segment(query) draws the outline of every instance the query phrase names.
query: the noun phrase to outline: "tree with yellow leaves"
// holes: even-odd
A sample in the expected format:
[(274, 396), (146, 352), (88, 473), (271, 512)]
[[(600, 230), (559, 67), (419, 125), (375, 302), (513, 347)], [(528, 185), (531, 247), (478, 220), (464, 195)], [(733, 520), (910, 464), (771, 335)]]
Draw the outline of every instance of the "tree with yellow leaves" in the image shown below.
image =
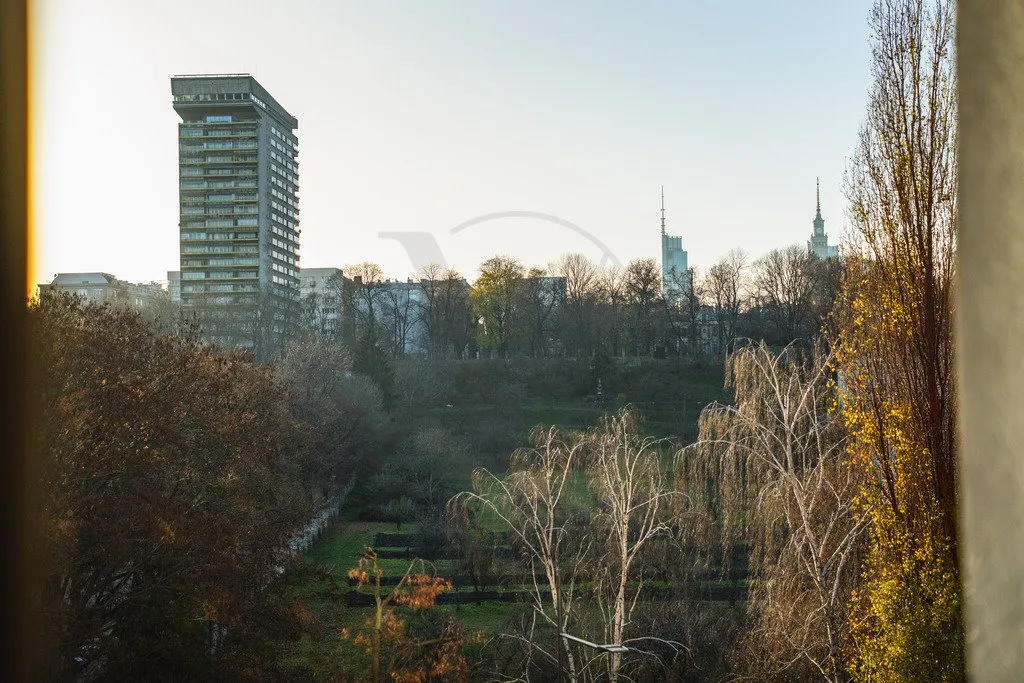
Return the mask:
[[(416, 612), (434, 608), (438, 595), (453, 588), (451, 582), (428, 573), (423, 560), (414, 560), (396, 586), (389, 592), (382, 589), (383, 571), (378, 564), (376, 551), (366, 547), (354, 568), (349, 570), (348, 577), (356, 581), (356, 592), (374, 596), (374, 615), (365, 621), (365, 629), (353, 638), (355, 644), (366, 649), (371, 661), (371, 681), (378, 683), (381, 679), (382, 652), (385, 646), (391, 645), (387, 671), (391, 680), (404, 683), (419, 683), (426, 680), (464, 680), (467, 674), (467, 662), (460, 652), (463, 638), (458, 624), (450, 623), (444, 625), (439, 636), (419, 640), (408, 632), (407, 623), (392, 606), (404, 606)], [(340, 635), (347, 641), (352, 635), (345, 628)]]
[(869, 98), (868, 115), (847, 181), (854, 232), (846, 280), (836, 314), (842, 416), (850, 433), (848, 451), (852, 464), (868, 473), (859, 500), (871, 513), (871, 532), (862, 585), (853, 602), (853, 673), (871, 681), (961, 680), (965, 674), (956, 527), (956, 407), (952, 330), (952, 293), (956, 242), (956, 104), (953, 59), (953, 4), (948, 0), (876, 0), (872, 13), (874, 85)]

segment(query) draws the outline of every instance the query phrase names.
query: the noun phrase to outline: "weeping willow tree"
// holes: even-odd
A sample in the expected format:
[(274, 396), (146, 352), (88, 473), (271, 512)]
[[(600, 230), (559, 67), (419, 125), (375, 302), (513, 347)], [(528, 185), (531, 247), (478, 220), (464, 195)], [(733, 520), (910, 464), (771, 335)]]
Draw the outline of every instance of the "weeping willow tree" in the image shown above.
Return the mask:
[(953, 2), (946, 0), (877, 0), (871, 14), (873, 83), (860, 142), (846, 180), (853, 229), (846, 282), (836, 310), (838, 366), (843, 378), (842, 415), (850, 432), (849, 455), (866, 473), (860, 499), (870, 507), (871, 531), (863, 585), (854, 602), (852, 656), (857, 677), (875, 681), (961, 680), (965, 675), (961, 595), (957, 556), (957, 414), (952, 331), (952, 297), (956, 244), (956, 92), (953, 56)]
[(738, 540), (749, 542), (749, 590), (748, 607), (751, 629), (742, 647), (742, 659), (764, 677), (815, 672), (828, 681), (846, 681), (849, 677), (844, 651), (848, 635), (847, 607), (857, 575), (858, 551), (866, 523), (865, 513), (854, 505), (858, 471), (845, 465), (845, 431), (834, 410), (836, 394), (829, 370), (830, 356), (819, 349), (786, 348), (778, 355), (763, 343), (739, 348), (727, 362), (727, 384), (736, 390), (733, 405), (711, 404), (700, 415), (698, 441), (680, 454), (677, 479), (692, 508), (699, 509), (716, 524), (726, 558)]

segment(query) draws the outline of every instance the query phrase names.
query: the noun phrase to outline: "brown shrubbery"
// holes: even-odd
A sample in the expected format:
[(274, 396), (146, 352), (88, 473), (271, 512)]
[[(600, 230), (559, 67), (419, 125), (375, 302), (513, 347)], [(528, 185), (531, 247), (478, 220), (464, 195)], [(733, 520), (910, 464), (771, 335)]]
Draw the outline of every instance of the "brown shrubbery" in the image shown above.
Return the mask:
[(54, 677), (69, 678), (102, 671), (108, 676), (134, 679), (195, 678), (212, 669), (220, 633), (243, 621), (265, 585), (275, 576), (288, 540), (311, 513), (300, 480), (299, 427), (271, 371), (233, 356), (219, 355), (183, 337), (156, 335), (137, 313), (84, 304), (71, 298), (48, 298), (31, 306), (29, 318), (35, 356), (44, 378), (31, 397), (42, 415), (35, 456), (42, 478), (35, 510), (44, 545), (36, 598), (43, 609)]

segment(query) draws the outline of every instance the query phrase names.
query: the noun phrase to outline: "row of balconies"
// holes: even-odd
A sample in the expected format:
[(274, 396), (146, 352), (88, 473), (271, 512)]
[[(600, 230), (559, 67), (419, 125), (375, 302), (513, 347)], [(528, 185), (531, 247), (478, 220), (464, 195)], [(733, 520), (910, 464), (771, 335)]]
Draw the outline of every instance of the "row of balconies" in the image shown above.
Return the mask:
[[(221, 216), (214, 218), (198, 218), (191, 215), (181, 219), (180, 226), (183, 230), (193, 230), (200, 231), (208, 229), (214, 230), (235, 229), (246, 231), (254, 231), (258, 230), (258, 216), (254, 218), (254, 213), (243, 217), (236, 217), (231, 215)], [(226, 225), (220, 225), (221, 221), (227, 223)], [(218, 224), (210, 222), (215, 220)]]
[(228, 173), (211, 173), (210, 171), (215, 169), (197, 169), (200, 173), (182, 173), (182, 177), (199, 178), (230, 178), (242, 176), (243, 177), (254, 177), (258, 175), (256, 169), (235, 168), (231, 168)]
[(258, 162), (258, 155), (252, 152), (238, 153), (238, 149), (252, 149), (250, 148), (183, 148), (179, 147), (179, 161), (186, 161), (193, 163), (207, 159), (217, 159), (209, 163), (222, 163), (222, 159), (228, 162)]
[[(231, 207), (231, 210), (218, 211), (202, 210), (196, 211), (186, 210), (183, 207), (179, 212), (180, 219), (199, 219), (223, 217), (227, 219), (239, 216), (258, 216), (257, 206), (245, 206), (243, 207)], [(229, 227), (227, 226), (208, 226), (211, 227)]]
[[(181, 203), (185, 204), (208, 203), (208, 202), (217, 203), (254, 202), (258, 201), (258, 195), (236, 195), (229, 199), (215, 199), (218, 195), (212, 195), (206, 194), (211, 192), (210, 188), (204, 189), (181, 188)], [(198, 192), (205, 193), (201, 195), (193, 194)]]
[(258, 159), (253, 156), (236, 156), (220, 158), (216, 160), (209, 159), (205, 154), (200, 158), (191, 159), (187, 158), (179, 158), (179, 166), (186, 167), (200, 165), (221, 165), (228, 164), (233, 165), (238, 164), (257, 165)]
[[(198, 178), (195, 180), (183, 180), (178, 189), (183, 193), (187, 193), (190, 197), (196, 193), (207, 193), (215, 191), (258, 188), (257, 180), (232, 180), (220, 182), (197, 179), (217, 176), (182, 175), (183, 178)], [(288, 192), (276, 191), (285, 198), (274, 194), (275, 190), (271, 190), (271, 195), (287, 203)], [(297, 198), (299, 194), (299, 190), (296, 185), (292, 195)], [(231, 177), (238, 174), (216, 174)], [(244, 195), (248, 198), (255, 199), (256, 195)]]
[(227, 163), (244, 162), (257, 163), (259, 159), (257, 155), (250, 150), (242, 153), (242, 148), (209, 148), (205, 149), (195, 148), (179, 148), (179, 163), (201, 163), (205, 160), (209, 160), (209, 163)]
[(184, 191), (223, 189), (252, 188), (256, 188), (258, 184), (255, 180), (226, 181), (222, 182), (199, 180), (181, 182), (180, 189)]
[[(258, 279), (258, 270), (233, 270), (229, 273), (225, 273), (219, 270), (216, 271), (220, 277), (213, 277), (209, 272), (210, 266), (188, 266), (183, 264), (181, 274), (181, 278), (182, 282), (197, 282), (247, 280)], [(196, 270), (192, 268), (201, 268), (201, 270)]]
[[(182, 267), (191, 268), (199, 267), (213, 269), (233, 269), (243, 266), (259, 266), (258, 257), (253, 256), (235, 257), (233, 258), (228, 255), (218, 255), (217, 257), (197, 258), (188, 258), (182, 263)], [(210, 262), (217, 259), (231, 260), (231, 263), (212, 263)]]
[[(258, 226), (235, 225), (223, 226), (197, 226), (187, 225), (182, 227), (182, 233), (180, 237), (182, 242), (238, 240), (258, 240)], [(199, 234), (208, 235), (203, 237), (198, 237)], [(232, 234), (223, 234), (227, 231)]]
[(186, 153), (205, 152), (224, 150), (251, 149), (257, 149), (257, 143), (253, 142), (206, 142), (198, 144), (189, 144), (182, 141), (179, 145), (179, 150)]
[[(214, 138), (253, 138), (258, 136), (258, 130), (254, 127), (244, 127), (233, 129), (206, 129), (204, 123), (201, 129), (198, 125), (194, 128), (182, 128), (179, 134), (179, 140), (190, 140)], [(202, 134), (187, 134), (185, 130), (195, 130), (198, 128)]]
[(222, 234), (207, 234), (206, 238), (200, 238), (188, 241), (192, 244), (203, 244), (207, 243), (222, 244), (225, 242), (236, 243), (259, 243), (259, 238), (252, 234)]
[(238, 292), (258, 293), (259, 289), (258, 284), (225, 283), (217, 285), (213, 285), (205, 282), (182, 284), (182, 295), (197, 295), (213, 294), (227, 292), (240, 293)]
[(230, 245), (229, 251), (208, 251), (209, 245), (202, 244), (198, 244), (199, 240), (180, 242), (180, 253), (189, 255), (191, 257), (203, 257), (207, 258), (224, 257), (244, 257), (251, 256), (259, 253), (256, 248), (245, 248), (245, 245)]

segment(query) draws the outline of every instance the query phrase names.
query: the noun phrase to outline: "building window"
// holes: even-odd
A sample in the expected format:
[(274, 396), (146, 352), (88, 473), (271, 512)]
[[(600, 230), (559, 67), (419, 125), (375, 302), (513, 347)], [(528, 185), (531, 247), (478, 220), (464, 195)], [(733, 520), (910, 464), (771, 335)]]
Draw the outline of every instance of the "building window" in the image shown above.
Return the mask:
[(234, 118), (230, 115), (210, 115), (205, 118), (206, 122), (210, 123), (231, 122)]

